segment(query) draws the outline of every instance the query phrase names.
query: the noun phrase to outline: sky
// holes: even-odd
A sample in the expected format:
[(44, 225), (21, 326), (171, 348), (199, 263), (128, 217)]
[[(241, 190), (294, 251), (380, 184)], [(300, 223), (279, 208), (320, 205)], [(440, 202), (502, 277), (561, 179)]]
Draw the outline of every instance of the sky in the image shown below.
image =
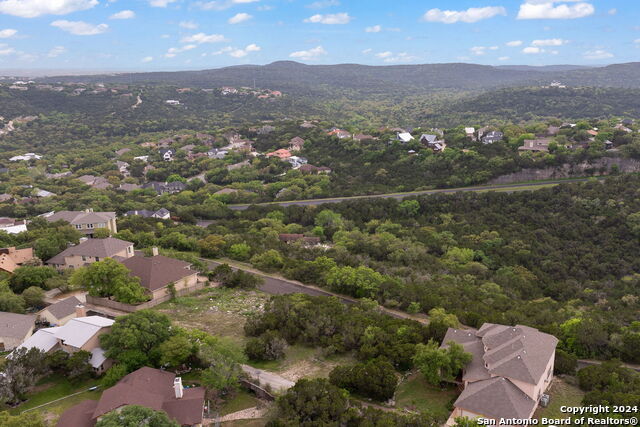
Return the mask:
[(291, 60), (311, 64), (356, 63), (374, 65), (461, 62), (495, 65), (542, 65), (559, 64), (598, 65), (638, 61), (640, 54), (640, 0), (0, 0), (0, 69), (130, 70), (139, 71), (202, 69), (245, 64), (266, 64), (281, 60)]

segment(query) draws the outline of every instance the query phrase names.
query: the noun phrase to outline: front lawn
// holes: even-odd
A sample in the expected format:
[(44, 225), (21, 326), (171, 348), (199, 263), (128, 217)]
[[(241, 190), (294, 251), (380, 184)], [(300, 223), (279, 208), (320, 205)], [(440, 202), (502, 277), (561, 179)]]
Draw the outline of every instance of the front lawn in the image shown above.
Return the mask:
[(424, 378), (421, 373), (413, 374), (402, 383), (398, 388), (396, 394), (396, 408), (401, 410), (406, 408), (410, 410), (414, 410), (428, 412), (438, 417), (447, 418), (451, 411), (448, 404), (457, 397), (458, 393), (453, 385), (442, 388), (429, 384)]
[(557, 377), (555, 377), (551, 385), (545, 393), (550, 395), (550, 402), (547, 408), (538, 407), (534, 415), (534, 418), (539, 419), (543, 417), (548, 418), (566, 418), (570, 415), (560, 411), (560, 406), (580, 407), (585, 393), (576, 386), (571, 384), (567, 380)]

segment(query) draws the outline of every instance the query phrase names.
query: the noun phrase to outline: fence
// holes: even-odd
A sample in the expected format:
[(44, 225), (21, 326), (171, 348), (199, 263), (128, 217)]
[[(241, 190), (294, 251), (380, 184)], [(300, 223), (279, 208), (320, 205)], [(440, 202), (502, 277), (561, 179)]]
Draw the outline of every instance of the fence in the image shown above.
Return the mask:
[[(150, 308), (170, 300), (173, 296), (170, 294), (140, 304), (134, 305), (118, 302), (104, 298), (91, 296), (87, 294), (86, 299), (87, 304), (91, 304), (96, 306), (100, 306), (109, 308), (124, 312), (131, 313), (136, 311)], [(176, 291), (175, 296), (178, 297), (184, 296), (201, 289), (205, 288), (205, 282), (198, 282), (196, 285)]]

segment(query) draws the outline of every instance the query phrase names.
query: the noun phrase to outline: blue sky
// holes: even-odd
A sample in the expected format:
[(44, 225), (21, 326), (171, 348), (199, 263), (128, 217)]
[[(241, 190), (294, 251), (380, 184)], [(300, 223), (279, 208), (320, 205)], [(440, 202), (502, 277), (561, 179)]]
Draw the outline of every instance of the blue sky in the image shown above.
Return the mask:
[(640, 0), (208, 0), (0, 0), (0, 69), (168, 70), (213, 68), (241, 64), (264, 64), (279, 60), (292, 60), (312, 64), (357, 63), (376, 65), (423, 63), (466, 62), (497, 65), (520, 64), (534, 65), (563, 64), (594, 65), (638, 61), (640, 50)]

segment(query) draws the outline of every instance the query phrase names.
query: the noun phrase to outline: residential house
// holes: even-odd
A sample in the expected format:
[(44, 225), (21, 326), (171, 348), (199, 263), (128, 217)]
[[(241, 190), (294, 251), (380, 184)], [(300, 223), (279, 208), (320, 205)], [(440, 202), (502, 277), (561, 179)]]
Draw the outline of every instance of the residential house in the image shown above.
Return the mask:
[(336, 128), (332, 128), (327, 134), (330, 136), (335, 136), (340, 139), (343, 139), (351, 137), (351, 135), (348, 131)]
[(608, 150), (612, 150), (614, 147), (614, 143), (612, 141), (608, 140), (607, 139), (604, 143), (605, 149)]
[(45, 198), (51, 197), (56, 195), (55, 193), (47, 191), (48, 190), (39, 189), (35, 189), (34, 192), (34, 194), (36, 197)]
[(37, 316), (40, 321), (45, 322), (52, 326), (61, 326), (65, 324), (70, 320), (78, 316), (78, 306), (82, 305), (82, 303), (77, 297), (73, 296), (68, 298), (67, 298), (50, 305), (39, 312)]
[(14, 196), (10, 194), (4, 193), (2, 194), (0, 194), (0, 203), (11, 201), (14, 199)]
[(547, 135), (550, 136), (557, 136), (560, 131), (560, 127), (556, 126), (549, 126), (547, 129)]
[(290, 151), (285, 149), (278, 149), (278, 150), (266, 154), (266, 157), (276, 157), (282, 160), (285, 160), (291, 157), (292, 155)]
[(597, 130), (593, 129), (591, 130), (587, 130), (587, 132), (590, 136), (594, 137), (598, 135), (600, 133)]
[(193, 144), (187, 144), (187, 145), (180, 147), (179, 150), (184, 151), (188, 154), (191, 154), (195, 148), (196, 146)]
[(312, 165), (308, 164), (304, 164), (298, 168), (299, 171), (303, 173), (310, 174), (328, 174), (332, 172), (331, 168), (325, 167), (319, 167)]
[(273, 126), (269, 125), (265, 125), (263, 126), (257, 130), (257, 133), (261, 135), (265, 135), (270, 133), (276, 130), (277, 129)]
[(27, 315), (5, 312), (0, 312), (0, 351), (7, 351), (12, 350), (19, 346), (32, 335), (34, 330), (36, 317), (32, 315)]
[(297, 169), (301, 167), (303, 165), (308, 163), (308, 160), (305, 158), (297, 156), (292, 156), (286, 159), (291, 165), (293, 169)]
[(300, 151), (304, 148), (305, 140), (297, 136), (293, 138), (292, 138), (289, 143), (289, 151)]
[(133, 160), (137, 160), (141, 161), (145, 163), (147, 163), (150, 156), (148, 155), (145, 155), (141, 156), (137, 156), (133, 158)]
[(164, 148), (159, 150), (159, 152), (161, 156), (164, 161), (172, 161), (176, 153), (177, 152), (173, 149), (169, 148)]
[(169, 105), (175, 106), (180, 105), (180, 101), (178, 100), (166, 100), (165, 103)]
[(86, 316), (86, 309), (82, 304), (75, 307), (77, 317), (71, 319), (61, 326), (40, 329), (32, 335), (17, 348), (36, 348), (46, 353), (62, 350), (69, 354), (75, 353), (82, 350), (92, 354), (89, 362), (96, 373), (102, 373), (112, 365), (112, 360), (106, 358), (103, 350), (100, 346), (99, 337), (111, 330), (114, 320), (100, 316)]
[(231, 188), (224, 188), (220, 190), (213, 193), (213, 195), (225, 195), (236, 194), (240, 192), (240, 190)]
[(224, 159), (228, 153), (228, 151), (219, 149), (212, 149), (206, 153), (209, 158), (220, 159)]
[(422, 134), (420, 138), (420, 142), (430, 148), (435, 152), (442, 152), (446, 149), (446, 145), (445, 141), (438, 138), (438, 135), (430, 134)]
[(116, 165), (120, 174), (126, 177), (130, 176), (129, 167), (130, 167), (129, 163), (121, 161), (116, 161)]
[(150, 188), (154, 190), (158, 195), (167, 194), (173, 194), (178, 193), (183, 191), (187, 188), (187, 184), (180, 181), (176, 181), (168, 183), (167, 182), (163, 183), (154, 181), (143, 184), (141, 188), (146, 189)]
[(303, 234), (279, 234), (279, 239), (280, 241), (288, 244), (297, 242), (301, 242), (305, 245), (311, 246), (320, 244), (321, 241), (319, 237), (313, 236), (306, 236)]
[(112, 186), (110, 182), (106, 178), (102, 177), (98, 177), (91, 175), (84, 175), (76, 179), (87, 185), (97, 189), (106, 189)]
[(122, 191), (129, 192), (140, 189), (141, 187), (140, 185), (136, 184), (126, 183), (122, 183), (117, 189)]
[(465, 127), (464, 131), (467, 138), (469, 138), (473, 140), (474, 141), (476, 140), (475, 133), (475, 128), (473, 127)]
[(216, 138), (212, 135), (204, 133), (196, 133), (196, 137), (200, 142), (201, 143), (205, 145), (211, 145), (216, 142)]
[(492, 144), (496, 142), (502, 141), (504, 135), (502, 132), (496, 131), (491, 131), (484, 134), (484, 135), (481, 139), (482, 143), (485, 144)]
[(479, 329), (448, 329), (441, 347), (446, 347), (452, 342), (462, 345), (465, 351), (472, 355), (472, 361), (463, 369), (462, 378), (464, 390), (454, 403), (454, 409), (446, 425), (453, 425), (455, 417), (484, 418), (497, 420), (510, 418), (531, 419), (540, 399), (549, 386), (553, 377), (555, 351), (558, 340), (554, 336), (540, 332), (536, 329), (522, 325), (508, 326), (486, 323)]
[(20, 155), (12, 157), (8, 160), (13, 162), (20, 161), (24, 161), (39, 160), (43, 157), (42, 156), (34, 153), (25, 153), (24, 155)]
[(113, 234), (117, 233), (116, 215), (115, 212), (94, 212), (93, 209), (87, 209), (84, 211), (61, 211), (53, 213), (53, 212), (42, 215), (48, 222), (53, 222), (61, 220), (69, 223), (79, 231), (91, 237), (95, 229), (102, 228), (106, 228)]
[(250, 161), (248, 159), (241, 162), (230, 165), (227, 165), (226, 168), (228, 171), (235, 170), (245, 167), (247, 167), (251, 165)]
[(58, 179), (67, 177), (72, 175), (72, 172), (70, 171), (65, 171), (67, 172), (51, 173), (45, 173), (45, 177), (49, 179)]
[(88, 239), (67, 248), (47, 261), (46, 264), (59, 269), (77, 268), (109, 258), (128, 258), (134, 256), (134, 247), (133, 243), (111, 237), (101, 239)]
[(27, 231), (26, 220), (18, 220), (4, 217), (0, 219), (0, 231), (3, 231), (9, 234), (16, 234)]
[(34, 254), (32, 248), (17, 249), (14, 247), (10, 247), (6, 248), (0, 248), (0, 270), (11, 274), (20, 266), (26, 262), (34, 259)]
[(483, 136), (491, 131), (491, 127), (487, 126), (484, 126), (477, 131), (477, 135), (479, 140), (482, 140)]
[(396, 140), (397, 140), (403, 143), (407, 143), (414, 140), (415, 138), (408, 132), (398, 132), (396, 135)]
[(548, 147), (552, 140), (551, 138), (540, 138), (542, 139), (529, 140), (525, 140), (523, 146), (519, 147), (519, 151), (543, 152), (547, 152), (549, 151)]
[(634, 122), (632, 119), (623, 119), (621, 122), (622, 125), (627, 126), (632, 126)]
[(115, 154), (119, 157), (131, 151), (131, 149), (129, 148), (123, 148), (116, 151)]
[(149, 210), (135, 210), (126, 212), (123, 216), (141, 216), (145, 218), (169, 219), (170, 219), (170, 211), (164, 208), (160, 208), (160, 209), (155, 211)]
[(115, 386), (105, 390), (99, 400), (86, 400), (72, 407), (63, 413), (57, 423), (57, 427), (93, 427), (104, 415), (130, 405), (137, 405), (164, 412), (180, 426), (199, 427), (203, 426), (205, 389), (201, 387), (184, 388), (181, 377), (178, 377), (173, 373), (147, 367), (143, 367), (123, 377)]
[(138, 255), (122, 260), (121, 263), (130, 270), (130, 275), (140, 279), (140, 284), (153, 299), (164, 297), (170, 292), (168, 286), (172, 284), (175, 291), (190, 288), (197, 284), (197, 271), (191, 269), (191, 264), (180, 260), (159, 255), (155, 247), (153, 256), (147, 257)]
[(614, 127), (614, 129), (625, 132), (626, 133), (631, 133), (634, 131), (623, 124), (621, 123)]
[(305, 121), (300, 126), (301, 128), (308, 129), (315, 128), (316, 126), (312, 123)]

